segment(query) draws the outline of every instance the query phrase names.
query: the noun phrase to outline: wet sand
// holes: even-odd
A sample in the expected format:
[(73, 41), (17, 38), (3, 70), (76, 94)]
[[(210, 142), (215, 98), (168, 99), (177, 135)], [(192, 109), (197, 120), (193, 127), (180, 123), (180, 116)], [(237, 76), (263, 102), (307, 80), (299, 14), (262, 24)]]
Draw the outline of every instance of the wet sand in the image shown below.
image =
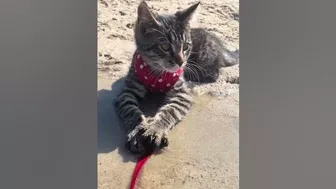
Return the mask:
[[(238, 92), (226, 97), (211, 97), (207, 95), (196, 96), (196, 103), (189, 115), (170, 133), (169, 138), (170, 146), (160, 154), (152, 156), (146, 165), (139, 180), (138, 189), (171, 189), (175, 188), (184, 189), (205, 189), (209, 188), (238, 189), (239, 161), (239, 106)], [(109, 80), (100, 80), (98, 87), (98, 96), (99, 100), (98, 107), (99, 129), (98, 180), (100, 189), (125, 189), (129, 187), (131, 177), (135, 164), (135, 159), (125, 151), (124, 146), (125, 136), (115, 116), (112, 104), (113, 98), (119, 91), (122, 82), (114, 84), (111, 91), (111, 84)]]
[[(140, 178), (138, 188), (149, 189), (238, 189), (239, 161), (239, 83), (239, 65), (230, 68), (222, 69), (219, 80), (215, 83), (195, 86), (193, 92), (197, 94), (196, 103), (189, 115), (169, 135), (169, 147), (162, 153), (151, 158), (146, 165)], [(133, 37), (133, 30), (137, 6), (141, 0), (98, 0), (98, 7), (98, 121), (98, 189), (128, 189), (135, 163), (135, 159), (126, 152), (124, 148), (125, 135), (115, 115), (112, 102), (122, 83), (119, 79), (126, 75), (135, 47)], [(239, 0), (214, 0), (210, 1), (201, 1), (201, 5), (197, 10), (195, 22), (192, 23), (192, 27), (203, 27), (219, 36), (230, 50), (239, 49)], [(174, 12), (185, 8), (196, 2), (192, 0), (146, 0), (150, 7), (159, 12)], [(209, 98), (208, 94), (215, 95)]]

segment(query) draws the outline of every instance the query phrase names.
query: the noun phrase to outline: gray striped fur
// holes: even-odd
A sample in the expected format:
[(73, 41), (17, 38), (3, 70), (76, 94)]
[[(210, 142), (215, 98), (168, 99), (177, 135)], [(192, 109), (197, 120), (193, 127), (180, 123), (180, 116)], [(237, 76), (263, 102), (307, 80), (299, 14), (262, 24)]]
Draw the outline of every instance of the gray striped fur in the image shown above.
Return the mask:
[[(197, 80), (203, 82), (211, 82), (217, 80), (219, 67), (226, 66), (234, 64), (234, 59), (229, 52), (225, 50), (216, 37), (206, 32), (202, 29), (191, 29), (189, 23), (199, 3), (193, 5), (183, 11), (179, 11), (172, 15), (159, 15), (151, 11), (145, 2), (141, 2), (138, 8), (138, 17), (135, 26), (135, 40), (138, 52), (150, 67), (158, 73), (162, 71), (172, 71), (177, 69), (178, 65), (184, 67), (186, 73), (174, 86), (170, 91), (165, 94), (164, 103), (153, 117), (146, 117), (139, 107), (139, 103), (144, 99), (149, 92), (139, 81), (135, 73), (134, 68), (135, 58), (133, 58), (128, 74), (125, 81), (125, 88), (121, 94), (117, 97), (115, 105), (117, 113), (125, 125), (128, 131), (127, 140), (127, 148), (132, 152), (141, 154), (162, 148), (168, 145), (168, 141), (167, 136), (169, 131), (177, 125), (187, 114), (192, 105), (193, 101), (190, 91), (186, 86), (185, 79), (192, 80)], [(161, 44), (165, 43), (170, 44), (170, 50), (163, 50)]]

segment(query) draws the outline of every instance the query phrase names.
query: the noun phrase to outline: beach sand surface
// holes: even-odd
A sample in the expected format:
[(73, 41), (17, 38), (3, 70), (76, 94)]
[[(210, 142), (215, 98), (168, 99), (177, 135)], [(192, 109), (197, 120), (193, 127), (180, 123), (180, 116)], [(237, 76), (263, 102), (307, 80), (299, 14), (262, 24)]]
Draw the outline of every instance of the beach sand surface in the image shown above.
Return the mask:
[[(217, 83), (202, 85), (194, 85), (193, 91), (195, 95), (196, 102), (190, 113), (169, 135), (169, 146), (161, 153), (151, 157), (144, 168), (136, 188), (144, 189), (239, 189), (239, 83), (239, 65), (231, 67), (222, 69), (220, 77)], [(122, 78), (126, 75), (135, 47), (133, 39), (133, 23), (136, 17), (136, 8), (140, 1), (136, 0), (98, 0), (98, 7), (98, 112), (98, 189), (128, 189), (136, 162), (134, 157), (127, 152), (124, 147), (125, 139), (125, 134), (120, 123), (115, 114), (113, 104), (113, 100), (120, 91), (123, 84)], [(220, 37), (230, 50), (239, 49), (239, 2), (226, 0), (202, 1), (196, 16), (197, 20), (192, 25), (206, 28)], [(157, 12), (172, 12), (189, 6), (196, 1), (187, 0), (183, 1), (171, 0), (148, 0), (147, 3)]]

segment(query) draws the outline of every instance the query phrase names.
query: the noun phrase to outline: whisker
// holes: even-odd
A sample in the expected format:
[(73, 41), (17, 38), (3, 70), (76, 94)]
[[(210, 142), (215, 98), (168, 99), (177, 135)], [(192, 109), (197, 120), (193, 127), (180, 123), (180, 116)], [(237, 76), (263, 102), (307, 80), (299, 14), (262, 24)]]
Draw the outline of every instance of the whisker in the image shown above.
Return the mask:
[(185, 67), (187, 68), (187, 72), (185, 73), (187, 73), (190, 80), (194, 79), (193, 78), (193, 75), (192, 75), (190, 70), (189, 72), (190, 68), (189, 67)]
[(197, 80), (198, 83), (200, 83), (200, 79), (198, 73), (194, 70), (191, 68), (189, 68), (192, 72), (195, 77), (194, 76), (195, 80)]
[(193, 61), (188, 61), (195, 64), (189, 64), (187, 65), (193, 66), (197, 68), (202, 71), (206, 72), (206, 69), (205, 69), (197, 64), (197, 63)]
[(151, 70), (149, 79), (151, 79), (156, 75), (158, 74), (160, 70), (159, 70), (155, 68), (152, 70)]
[(201, 73), (204, 78), (205, 76), (205, 74), (206, 70), (198, 65), (194, 64), (187, 64), (187, 68), (189, 65), (189, 69), (192, 70), (192, 71), (197, 73), (198, 77), (199, 79), (199, 77), (198, 73), (196, 69), (198, 69)]
[[(190, 72), (186, 72), (190, 78), (193, 78), (193, 76)], [(189, 68), (188, 67), (188, 69), (189, 69)]]
[(188, 70), (190, 70), (190, 75), (194, 77), (191, 78), (196, 80), (197, 78), (199, 84), (200, 82), (200, 78), (197, 72), (190, 67), (187, 67)]

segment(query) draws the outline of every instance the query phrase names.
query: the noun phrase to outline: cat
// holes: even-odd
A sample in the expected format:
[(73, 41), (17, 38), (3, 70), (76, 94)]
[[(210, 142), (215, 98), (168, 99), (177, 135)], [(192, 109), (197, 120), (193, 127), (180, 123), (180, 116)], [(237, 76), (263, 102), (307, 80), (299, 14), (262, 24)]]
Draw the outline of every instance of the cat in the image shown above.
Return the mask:
[[(214, 35), (201, 28), (191, 29), (190, 22), (200, 2), (194, 4), (184, 10), (171, 14), (166, 15), (155, 13), (151, 10), (144, 0), (138, 5), (137, 12), (137, 18), (134, 30), (135, 43), (137, 48), (133, 56), (132, 62), (125, 80), (125, 87), (115, 100), (115, 105), (117, 114), (125, 126), (128, 132), (127, 136), (126, 147), (131, 153), (138, 154), (148, 153), (168, 146), (168, 133), (172, 129), (186, 116), (193, 103), (193, 98), (190, 90), (187, 86), (186, 81), (195, 81), (204, 83), (215, 82), (219, 76), (219, 68), (238, 64), (239, 61), (235, 53), (228, 50), (223, 46), (221, 41)], [(164, 94), (164, 103), (153, 117), (146, 117), (143, 112), (139, 107), (139, 103), (146, 98), (148, 94), (158, 94), (156, 93)]]

